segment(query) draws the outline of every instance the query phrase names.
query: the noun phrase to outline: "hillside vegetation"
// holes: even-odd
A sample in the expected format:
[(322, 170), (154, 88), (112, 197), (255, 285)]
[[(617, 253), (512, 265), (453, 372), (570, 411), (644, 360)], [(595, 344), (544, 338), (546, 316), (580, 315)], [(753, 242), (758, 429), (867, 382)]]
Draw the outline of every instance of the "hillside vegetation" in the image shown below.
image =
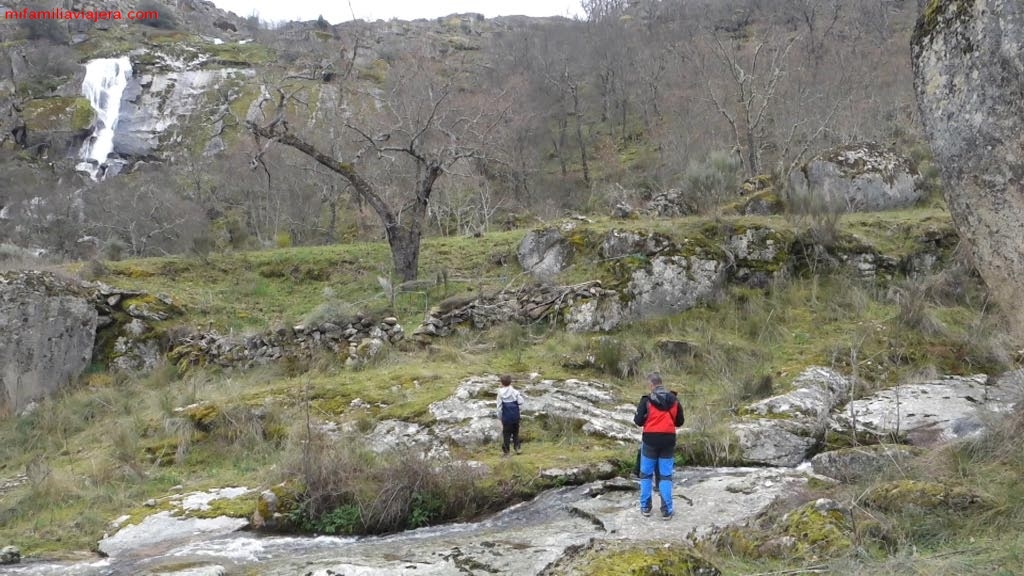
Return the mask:
[[(450, 447), (454, 459), (482, 464), (437, 467), (406, 452), (375, 454), (366, 437), (382, 421), (432, 425), (431, 403), (450, 398), (465, 379), (508, 372), (520, 383), (537, 377), (607, 382), (616, 401), (633, 404), (644, 391), (643, 374), (659, 371), (687, 409), (678, 455), (683, 466), (730, 466), (738, 461), (728, 423), (753, 401), (787, 391), (805, 368), (824, 365), (854, 379), (857, 399), (878, 390), (948, 375), (1002, 374), (1022, 361), (949, 218), (934, 160), (921, 135), (906, 52), (919, 3), (858, 1), (654, 0), (585, 2), (586, 19), (451, 16), (412, 22), (291, 23), (277, 27), (220, 11), (202, 0), (159, 3), (164, 22), (99, 25), (0, 23), (0, 268), (38, 268), (172, 299), (185, 313), (150, 325), (152, 343), (183, 334), (257, 335), (340, 318), (396, 318), (408, 335), (359, 365), (336, 353), (299, 354), (247, 370), (167, 357), (146, 373), (114, 370), (102, 349), (80, 381), (18, 416), (0, 420), (0, 545), (16, 544), (27, 557), (83, 557), (124, 515), (132, 522), (171, 508), (169, 494), (234, 486), (270, 491), (286, 505), (280, 531), (340, 535), (382, 534), (482, 517), (565, 483), (630, 473), (636, 446), (585, 433), (578, 421), (549, 414), (523, 421), (524, 454), (505, 460), (496, 446)], [(599, 546), (567, 560), (576, 574), (650, 574), (648, 559), (679, 568), (693, 552), (730, 575), (839, 574), (1024, 575), (1023, 411), (1017, 410), (980, 437), (894, 462), (878, 475), (842, 485), (817, 481), (746, 526), (727, 529), (687, 549)], [(450, 337), (411, 337), (433, 309), (472, 298), (538, 286), (517, 261), (517, 247), (533, 226), (555, 227), (576, 253), (572, 264), (548, 282), (566, 286), (595, 281), (616, 290), (653, 259), (649, 253), (604, 259), (599, 247), (609, 231), (628, 230), (669, 238), (677, 252), (712, 251), (731, 273), (736, 261), (720, 241), (746, 229), (768, 229), (782, 248), (782, 258), (761, 264), (757, 281), (730, 280), (714, 296), (683, 312), (638, 320), (609, 333), (572, 333), (560, 318), (459, 329)], [(860, 143), (898, 153), (921, 200), (911, 209), (852, 214), (786, 196), (790, 181), (817, 154)], [(121, 173), (95, 182), (74, 168), (94, 117), (81, 93), (84, 62), (131, 55), (136, 95), (123, 101)], [(384, 231), (387, 218), (374, 199), (398, 213), (419, 201), (423, 244), (414, 282), (397, 275)], [(199, 515), (249, 518), (261, 510), (255, 501), (219, 499)], [(316, 163), (283, 137), (327, 151), (331, 161)], [(831, 433), (827, 449), (878, 441)], [(652, 207), (665, 194), (680, 199), (668, 218)], [(741, 215), (755, 197), (771, 215)], [(847, 517), (817, 503), (832, 499), (853, 511)], [(422, 188), (424, 172), (437, 175), (436, 187)], [(580, 477), (542, 472), (580, 467)]]
[[(955, 250), (946, 268), (914, 281), (857, 278), (837, 271), (793, 269), (763, 289), (731, 287), (719, 300), (674, 316), (639, 322), (609, 336), (574, 334), (547, 324), (497, 326), (485, 331), (467, 330), (428, 345), (406, 340), (358, 371), (327, 355), (238, 372), (164, 365), (145, 377), (108, 373), (100, 365), (78, 386), (27, 415), (0, 424), (2, 474), (22, 480), (3, 490), (0, 537), (33, 554), (89, 549), (102, 534), (110, 519), (130, 509), (135, 517), (156, 511), (141, 504), (180, 485), (189, 490), (235, 485), (268, 487), (288, 478), (316, 454), (321, 466), (369, 466), (368, 456), (324, 446), (309, 454), (307, 418), (365, 431), (384, 418), (429, 423), (428, 404), (449, 396), (463, 377), (508, 372), (522, 379), (535, 372), (549, 378), (592, 378), (612, 383), (622, 401), (632, 403), (641, 392), (640, 374), (659, 369), (684, 400), (691, 434), (680, 448), (684, 465), (728, 464), (731, 447), (721, 425), (741, 404), (787, 388), (788, 382), (808, 365), (828, 365), (860, 377), (867, 387), (857, 393), (935, 374), (997, 373), (1013, 365), (982, 287)], [(231, 331), (261, 330), (276, 323), (296, 323), (326, 302), (398, 316), (412, 330), (427, 308), (452, 295), (492, 290), (525, 282), (515, 264), (500, 265), (513, 257), (522, 230), (467, 238), (437, 238), (424, 243), (423, 268), (440, 275), (390, 302), (378, 281), (389, 260), (383, 244), (363, 244), (216, 255), (203, 260), (180, 257), (112, 262), (100, 281), (169, 294), (187, 310), (185, 322)], [(1020, 544), (1007, 528), (1019, 526), (1021, 513), (1013, 479), (1021, 464), (1019, 450), (998, 444), (997, 437), (937, 452), (888, 474), (905, 480), (941, 478), (982, 493), (993, 502), (983, 518), (953, 510), (927, 514), (870, 510), (878, 524), (857, 528), (852, 546), (816, 551), (788, 561), (764, 560), (754, 549), (740, 545), (705, 551), (732, 574), (814, 565), (848, 573), (964, 573), (963, 566), (1009, 567)], [(505, 461), (494, 446), (455, 454), (490, 465), (493, 473), (462, 489), (461, 505), (442, 508), (412, 504), (414, 516), (378, 526), (378, 530), (468, 517), (499, 508), (551, 485), (537, 476), (540, 469), (613, 460), (628, 470), (634, 449), (589, 436), (550, 418), (524, 425), (525, 455)], [(906, 254), (923, 236), (950, 229), (947, 217), (939, 208), (843, 217), (834, 233), (857, 238), (888, 255)], [(623, 226), (692, 239), (714, 228), (762, 223), (799, 234), (807, 224), (783, 218), (742, 218), (595, 222), (576, 228), (596, 233)], [(603, 277), (602, 263), (584, 259), (562, 274), (565, 280)], [(693, 342), (696, 352), (689, 358), (668, 357), (656, 344), (665, 339)], [(807, 493), (859, 502), (869, 484)], [(359, 528), (329, 514), (309, 529), (346, 531)], [(589, 368), (568, 368), (587, 354), (595, 358)], [(252, 508), (214, 510), (248, 517)], [(439, 488), (435, 496), (456, 499)], [(391, 465), (373, 460), (377, 471)]]

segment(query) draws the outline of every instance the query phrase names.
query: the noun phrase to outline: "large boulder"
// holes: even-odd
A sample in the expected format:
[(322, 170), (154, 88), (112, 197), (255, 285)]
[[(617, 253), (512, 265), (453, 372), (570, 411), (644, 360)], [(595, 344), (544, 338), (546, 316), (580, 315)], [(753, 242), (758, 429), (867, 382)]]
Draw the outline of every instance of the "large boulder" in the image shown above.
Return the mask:
[(86, 291), (77, 283), (46, 272), (24, 271), (0, 273), (0, 416), (19, 412), (33, 401), (52, 394), (77, 379), (89, 363), (92, 355), (98, 315)]
[(788, 197), (791, 204), (809, 204), (839, 211), (874, 211), (894, 209), (910, 206), (921, 197), (916, 187), (917, 173), (910, 161), (894, 152), (874, 143), (861, 143), (842, 146), (814, 157), (790, 175)]
[(996, 0), (980, 2), (929, 0), (919, 20), (912, 39), (912, 53), (917, 101), (927, 137), (944, 181), (945, 196), (954, 223), (960, 235), (970, 243), (979, 272), (1004, 309), (1018, 338), (1024, 339), (1024, 308), (1019, 305), (1018, 289), (1024, 269), (1024, 236), (1019, 231), (1024, 218), (1024, 99), (1021, 94), (1024, 77), (1024, 10), (1020, 0)]
[(606, 332), (614, 330), (630, 320), (618, 294), (612, 293), (585, 300), (569, 309), (566, 315), (566, 328), (572, 332)]
[(794, 380), (792, 391), (756, 402), (743, 409), (744, 417), (729, 425), (737, 439), (742, 461), (751, 464), (779, 466), (796, 466), (813, 454), (823, 441), (829, 424), (829, 415), (832, 409), (846, 401), (851, 388), (851, 382), (845, 377), (826, 368), (810, 367)]

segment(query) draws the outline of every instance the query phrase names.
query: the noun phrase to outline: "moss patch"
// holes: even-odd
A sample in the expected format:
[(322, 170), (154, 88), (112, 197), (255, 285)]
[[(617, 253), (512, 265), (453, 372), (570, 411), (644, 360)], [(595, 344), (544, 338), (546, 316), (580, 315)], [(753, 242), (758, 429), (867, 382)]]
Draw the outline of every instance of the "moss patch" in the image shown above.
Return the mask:
[(29, 100), (23, 107), (22, 113), (26, 128), (31, 132), (78, 132), (86, 130), (92, 125), (94, 114), (91, 105), (87, 99), (80, 97), (55, 97), (51, 98)]
[(589, 552), (580, 563), (578, 572), (592, 576), (631, 576), (664, 575), (689, 576), (717, 576), (722, 573), (715, 565), (691, 549), (675, 544), (668, 547), (654, 547), (650, 546), (631, 548), (614, 548)]
[(784, 519), (784, 534), (796, 539), (795, 553), (805, 557), (833, 556), (851, 549), (853, 544), (851, 539), (852, 525), (849, 517), (843, 511), (836, 509), (820, 510), (816, 503), (811, 502), (786, 515)]
[(208, 503), (207, 508), (202, 510), (186, 510), (177, 515), (198, 518), (215, 518), (224, 516), (234, 518), (250, 518), (257, 509), (258, 494), (255, 492), (251, 492), (235, 498), (220, 498), (212, 500)]
[(967, 488), (928, 481), (903, 480), (880, 484), (869, 489), (864, 496), (864, 502), (881, 510), (893, 512), (924, 511), (946, 509), (954, 511), (982, 507), (987, 504), (985, 497)]
[(974, 6), (974, 0), (930, 0), (924, 10), (916, 25), (912, 38), (912, 46), (918, 47), (925, 42), (929, 41), (935, 33), (960, 26), (970, 15)]

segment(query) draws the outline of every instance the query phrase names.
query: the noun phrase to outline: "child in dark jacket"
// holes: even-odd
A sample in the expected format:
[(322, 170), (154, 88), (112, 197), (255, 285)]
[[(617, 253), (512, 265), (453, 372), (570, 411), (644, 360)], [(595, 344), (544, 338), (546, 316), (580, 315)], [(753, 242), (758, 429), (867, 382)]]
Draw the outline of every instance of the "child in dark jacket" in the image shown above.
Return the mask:
[(502, 451), (505, 456), (509, 455), (511, 444), (516, 454), (520, 454), (521, 444), (519, 437), (519, 431), (521, 416), (521, 407), (523, 403), (523, 395), (511, 385), (511, 377), (503, 374), (500, 378), (501, 385), (497, 397), (497, 414), (502, 423)]

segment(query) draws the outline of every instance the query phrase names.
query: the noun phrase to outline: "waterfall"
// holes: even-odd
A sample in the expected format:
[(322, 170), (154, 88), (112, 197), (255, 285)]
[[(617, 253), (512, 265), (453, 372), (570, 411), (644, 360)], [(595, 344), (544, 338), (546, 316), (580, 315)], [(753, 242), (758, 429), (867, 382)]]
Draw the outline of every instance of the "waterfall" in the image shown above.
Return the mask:
[(119, 116), (121, 99), (124, 90), (132, 74), (132, 66), (128, 57), (90, 60), (86, 65), (86, 75), (82, 85), (83, 94), (90, 102), (97, 115), (97, 120), (92, 135), (83, 144), (78, 157), (82, 160), (77, 169), (88, 172), (94, 181), (101, 172), (109, 155), (113, 150), (113, 139)]

